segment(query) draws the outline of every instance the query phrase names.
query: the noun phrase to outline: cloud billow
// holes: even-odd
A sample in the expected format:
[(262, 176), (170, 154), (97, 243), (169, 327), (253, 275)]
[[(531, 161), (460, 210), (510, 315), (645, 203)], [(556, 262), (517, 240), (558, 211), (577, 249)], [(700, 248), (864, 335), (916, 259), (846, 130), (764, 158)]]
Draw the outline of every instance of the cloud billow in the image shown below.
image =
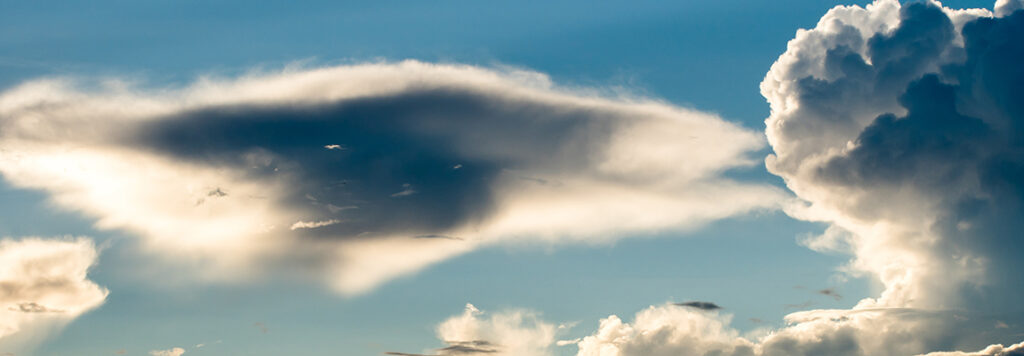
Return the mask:
[[(966, 299), (983, 296), (955, 289), (997, 289), (1024, 281), (1003, 271), (1020, 269), (1018, 256), (1024, 251), (1024, 242), (1018, 237), (1024, 199), (1020, 183), (1024, 177), (1024, 146), (1022, 142), (1024, 111), (1019, 89), (1024, 89), (1024, 72), (1018, 64), (1024, 55), (1024, 12), (998, 17), (982, 17), (967, 21), (927, 2), (903, 6), (899, 26), (864, 40), (863, 53), (836, 59), (833, 50), (825, 51), (824, 67), (831, 80), (818, 79), (813, 75), (796, 78), (784, 85), (771, 76), (783, 68), (774, 67), (764, 85), (767, 96), (787, 94), (798, 104), (821, 95), (830, 99), (790, 108), (778, 103), (769, 119), (769, 137), (777, 153), (769, 161), (770, 170), (785, 177), (795, 192), (813, 205), (803, 214), (816, 214), (853, 234), (854, 266), (877, 274), (888, 287), (879, 303), (897, 306), (956, 307)], [(824, 130), (829, 134), (813, 135), (805, 130)], [(826, 143), (820, 137), (836, 135)], [(992, 297), (1007, 293), (992, 290)], [(828, 115), (830, 111), (849, 115)]]
[(142, 238), (143, 245), (170, 261), (191, 266), (197, 279), (236, 280), (276, 274), (315, 276), (345, 295), (365, 292), (388, 280), (480, 246), (511, 241), (575, 242), (600, 243), (631, 235), (692, 228), (702, 223), (758, 209), (777, 207), (785, 195), (770, 186), (725, 179), (723, 172), (756, 164), (751, 154), (764, 147), (762, 136), (711, 115), (643, 98), (599, 95), (597, 91), (559, 88), (540, 73), (405, 61), (320, 68), (220, 79), (205, 78), (182, 89), (146, 90), (120, 84), (86, 86), (56, 78), (29, 82), (0, 94), (0, 174), (14, 186), (45, 190), (57, 206), (94, 216), (100, 228), (127, 230)]

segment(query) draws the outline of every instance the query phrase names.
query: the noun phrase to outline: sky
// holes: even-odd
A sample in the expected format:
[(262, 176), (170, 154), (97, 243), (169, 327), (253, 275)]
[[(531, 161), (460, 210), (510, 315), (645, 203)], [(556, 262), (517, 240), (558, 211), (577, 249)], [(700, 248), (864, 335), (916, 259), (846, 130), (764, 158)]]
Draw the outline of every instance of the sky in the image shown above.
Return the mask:
[(482, 2), (251, 3), (182, 1), (0, 2), (0, 355), (595, 355), (1016, 355), (1024, 352), (1020, 221), (1024, 221), (1024, 97), (1024, 13), (1021, 1), (878, 1)]

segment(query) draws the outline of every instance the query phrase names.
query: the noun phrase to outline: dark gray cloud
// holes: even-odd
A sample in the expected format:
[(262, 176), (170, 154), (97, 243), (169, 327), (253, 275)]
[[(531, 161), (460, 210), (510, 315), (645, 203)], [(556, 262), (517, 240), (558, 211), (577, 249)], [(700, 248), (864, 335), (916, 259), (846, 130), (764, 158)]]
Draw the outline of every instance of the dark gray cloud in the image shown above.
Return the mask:
[(500, 346), (485, 340), (473, 340), (469, 341), (445, 341), (449, 346), (441, 348), (435, 350), (437, 354), (421, 354), (397, 352), (385, 352), (386, 355), (405, 356), (460, 356), (485, 355), (499, 353)]
[[(573, 150), (589, 151), (606, 139), (610, 129), (589, 130), (602, 123), (587, 110), (569, 111), (553, 117), (548, 113), (560, 110), (540, 104), (517, 106), (482, 93), (429, 91), (403, 93), (387, 97), (359, 98), (328, 104), (297, 107), (236, 106), (204, 109), (180, 114), (146, 125), (130, 136), (133, 146), (149, 147), (162, 155), (206, 165), (231, 166), (256, 179), (287, 177), (291, 183), (282, 204), (309, 211), (309, 195), (322, 204), (357, 207), (334, 213), (326, 211), (310, 220), (345, 219), (345, 223), (304, 231), (308, 235), (323, 237), (347, 237), (364, 233), (418, 235), (436, 234), (486, 218), (494, 207), (494, 186), (501, 170), (513, 170), (546, 158), (550, 167), (565, 163), (564, 169), (584, 168), (587, 162), (571, 161), (558, 162), (557, 157)], [(588, 132), (590, 141), (572, 142), (563, 139)], [(324, 149), (326, 143), (342, 145), (346, 150)], [(265, 160), (253, 166), (254, 155)], [(503, 157), (488, 157), (487, 151)], [(450, 168), (461, 163), (457, 171)]]
[(498, 353), (500, 346), (485, 340), (473, 340), (471, 341), (447, 341), (449, 346), (436, 350), (442, 355), (466, 355), (487, 354)]
[(711, 302), (695, 301), (688, 301), (690, 302), (675, 303), (675, 305), (680, 306), (698, 309), (708, 311), (719, 310), (723, 308), (716, 304)]
[(833, 288), (825, 288), (827, 289), (823, 289), (816, 291), (816, 293), (822, 295), (830, 297), (836, 300), (840, 300), (844, 297)]

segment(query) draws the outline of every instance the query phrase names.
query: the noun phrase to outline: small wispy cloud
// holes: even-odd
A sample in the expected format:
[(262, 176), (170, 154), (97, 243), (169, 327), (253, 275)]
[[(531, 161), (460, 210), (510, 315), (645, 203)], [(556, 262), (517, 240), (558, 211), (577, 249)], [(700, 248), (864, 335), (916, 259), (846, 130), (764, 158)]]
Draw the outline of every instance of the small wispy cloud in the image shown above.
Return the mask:
[(416, 235), (415, 238), (420, 239), (438, 239), (459, 240), (464, 240), (463, 238), (455, 236), (439, 234), (426, 234), (422, 235)]
[(392, 197), (399, 197), (408, 196), (416, 193), (416, 192), (409, 183), (406, 183), (402, 185), (403, 190), (399, 192), (389, 195)]
[(290, 226), (290, 230), (306, 229), (310, 229), (322, 227), (336, 224), (341, 222), (339, 221), (341, 220), (331, 219), (330, 220), (318, 221), (299, 221)]
[(825, 288), (827, 289), (822, 289), (817, 291), (816, 293), (822, 295), (826, 296), (831, 297), (837, 301), (843, 299), (842, 295), (837, 292), (834, 288)]

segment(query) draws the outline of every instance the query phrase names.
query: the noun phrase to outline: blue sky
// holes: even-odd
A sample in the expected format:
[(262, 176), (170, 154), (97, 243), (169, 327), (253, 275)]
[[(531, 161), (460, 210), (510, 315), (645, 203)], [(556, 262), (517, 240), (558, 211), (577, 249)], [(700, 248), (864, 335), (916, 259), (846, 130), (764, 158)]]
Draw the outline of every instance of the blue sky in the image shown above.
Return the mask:
[[(245, 281), (213, 282), (190, 277), (194, 270), (159, 261), (131, 229), (97, 227), (97, 213), (54, 201), (54, 190), (6, 181), (0, 188), (0, 235), (10, 238), (89, 236), (99, 245), (100, 255), (88, 278), (110, 291), (104, 302), (30, 347), (18, 349), (18, 355), (147, 355), (153, 350), (184, 349), (186, 355), (372, 355), (390, 351), (419, 352), (445, 346), (435, 335), (435, 327), (471, 303), (485, 312), (525, 308), (540, 313), (545, 320), (576, 325), (558, 336), (566, 340), (592, 335), (600, 319), (614, 314), (626, 319), (647, 306), (698, 300), (718, 303), (739, 333), (786, 326), (785, 315), (805, 309), (852, 309), (862, 298), (876, 298), (888, 288), (867, 268), (845, 267), (855, 253), (813, 251), (800, 243), (834, 225), (857, 232), (848, 220), (805, 221), (775, 207), (744, 210), (679, 229), (672, 226), (615, 233), (618, 237), (587, 242), (537, 241), (491, 244), (385, 281), (368, 291), (346, 296), (312, 278), (285, 274)], [(811, 28), (835, 5), (865, 5), (870, 2), (774, 1), (725, 1), (701, 2), (487, 2), (453, 1), (430, 3), (386, 1), (363, 3), (318, 2), (265, 4), (231, 1), (125, 1), (44, 3), (1, 1), (0, 10), (0, 90), (7, 91), (38, 78), (128, 78), (140, 92), (183, 90), (199, 77), (234, 78), (255, 71), (269, 73), (288, 67), (313, 68), (410, 59), (428, 63), (461, 64), (498, 70), (511, 67), (547, 74), (558, 87), (571, 91), (591, 88), (655, 99), (666, 105), (709, 113), (761, 136), (771, 109), (758, 87), (798, 29)], [(773, 147), (763, 145), (745, 151), (757, 162), (726, 166), (720, 176), (746, 185), (770, 187), (813, 203), (822, 197), (790, 192), (781, 178), (768, 172), (761, 162)], [(993, 8), (989, 1), (945, 1), (948, 8)], [(551, 354), (576, 355), (577, 345), (550, 347)], [(780, 168), (781, 175), (798, 182), (803, 175)], [(982, 346), (1019, 338), (967, 342)], [(822, 294), (827, 288), (841, 296)], [(171, 254), (160, 258), (189, 258)]]

